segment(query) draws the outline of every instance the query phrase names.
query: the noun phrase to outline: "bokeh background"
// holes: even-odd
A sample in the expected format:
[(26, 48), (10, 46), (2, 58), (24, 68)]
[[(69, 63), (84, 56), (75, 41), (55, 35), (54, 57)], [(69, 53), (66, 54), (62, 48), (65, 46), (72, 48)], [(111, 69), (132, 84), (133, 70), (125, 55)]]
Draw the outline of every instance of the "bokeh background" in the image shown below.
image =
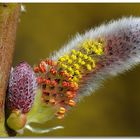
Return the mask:
[[(74, 36), (77, 32), (82, 33), (86, 30), (92, 27), (97, 26), (104, 22), (124, 16), (140, 16), (140, 4), (108, 4), (110, 3), (102, 4), (93, 3), (87, 4), (61, 4), (63, 3), (55, 4), (51, 4), (48, 3), (44, 4), (24, 4), (27, 11), (21, 15), (20, 21), (17, 34), (16, 47), (15, 51), (13, 64), (14, 66), (21, 61), (25, 60), (32, 65), (40, 61), (40, 59), (48, 57), (51, 52), (58, 49), (65, 43)], [(68, 114), (63, 120), (58, 120), (56, 119), (49, 121), (45, 124), (38, 126), (44, 128), (48, 128), (53, 126), (60, 125), (64, 126), (65, 128), (48, 133), (44, 134), (34, 134), (26, 130), (24, 136), (51, 136), (49, 137), (78, 136), (78, 137), (87, 136), (140, 136), (140, 65), (132, 70), (116, 77), (110, 79), (105, 82), (103, 87), (102, 87), (93, 94), (82, 101), (72, 110)]]

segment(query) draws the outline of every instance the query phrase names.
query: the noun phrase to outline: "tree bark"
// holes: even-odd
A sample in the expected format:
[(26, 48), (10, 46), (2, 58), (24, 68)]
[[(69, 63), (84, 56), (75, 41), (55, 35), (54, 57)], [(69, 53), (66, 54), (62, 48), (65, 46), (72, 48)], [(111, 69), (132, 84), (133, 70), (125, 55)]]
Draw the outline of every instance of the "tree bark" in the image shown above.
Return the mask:
[(1, 137), (8, 136), (8, 134), (5, 127), (5, 99), (7, 87), (8, 79), (11, 67), (13, 56), (14, 48), (16, 33), (18, 19), (20, 11), (20, 4), (0, 4), (0, 135)]

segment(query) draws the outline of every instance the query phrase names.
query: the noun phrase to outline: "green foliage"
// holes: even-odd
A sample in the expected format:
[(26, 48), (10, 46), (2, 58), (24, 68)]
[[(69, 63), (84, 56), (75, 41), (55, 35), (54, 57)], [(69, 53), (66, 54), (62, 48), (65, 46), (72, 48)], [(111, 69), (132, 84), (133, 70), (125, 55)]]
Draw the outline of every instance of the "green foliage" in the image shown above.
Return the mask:
[(53, 118), (56, 111), (56, 108), (53, 107), (48, 105), (43, 102), (42, 103), (41, 97), (42, 93), (40, 89), (39, 89), (36, 94), (33, 106), (32, 107), (32, 108), (27, 115), (27, 121), (28, 125), (30, 123), (43, 123)]

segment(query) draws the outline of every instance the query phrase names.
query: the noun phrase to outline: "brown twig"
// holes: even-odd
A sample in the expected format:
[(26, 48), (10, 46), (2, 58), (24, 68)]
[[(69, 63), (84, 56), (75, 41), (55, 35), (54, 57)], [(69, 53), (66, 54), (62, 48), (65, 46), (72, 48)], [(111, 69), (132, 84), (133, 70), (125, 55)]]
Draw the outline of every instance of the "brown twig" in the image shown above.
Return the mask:
[(5, 102), (6, 91), (9, 74), (11, 67), (13, 56), (14, 48), (16, 33), (17, 23), (20, 11), (20, 4), (0, 4), (0, 136), (8, 136), (8, 135), (5, 128), (5, 114), (4, 110)]

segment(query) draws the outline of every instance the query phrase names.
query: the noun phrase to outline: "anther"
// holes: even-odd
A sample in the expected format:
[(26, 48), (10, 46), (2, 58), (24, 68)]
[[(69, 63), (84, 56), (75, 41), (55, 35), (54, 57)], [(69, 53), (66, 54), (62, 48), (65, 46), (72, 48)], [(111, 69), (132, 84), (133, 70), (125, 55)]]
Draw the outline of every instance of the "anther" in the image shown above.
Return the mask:
[(39, 72), (39, 67), (37, 66), (35, 67), (34, 68), (34, 72), (37, 73)]
[(38, 77), (37, 79), (37, 83), (40, 84), (43, 82), (43, 78), (42, 77)]
[(64, 114), (59, 115), (61, 114), (57, 115), (58, 120), (59, 119), (63, 119), (64, 118)]
[(45, 82), (48, 86), (50, 84), (50, 80), (46, 80)]
[(50, 71), (51, 74), (55, 75), (57, 72), (54, 68), (51, 68)]
[(45, 61), (41, 61), (39, 65), (39, 68), (42, 73), (46, 72), (46, 65)]
[(55, 99), (51, 98), (49, 101), (49, 103), (54, 104), (55, 104), (56, 100), (55, 102)]
[(73, 106), (77, 105), (76, 104), (74, 100), (69, 100), (68, 103), (68, 105)]
[(63, 114), (67, 111), (66, 110), (64, 107), (60, 107), (60, 108), (58, 112), (58, 113)]
[(51, 80), (51, 85), (54, 86), (58, 85), (57, 84), (57, 83), (54, 79), (52, 82)]

